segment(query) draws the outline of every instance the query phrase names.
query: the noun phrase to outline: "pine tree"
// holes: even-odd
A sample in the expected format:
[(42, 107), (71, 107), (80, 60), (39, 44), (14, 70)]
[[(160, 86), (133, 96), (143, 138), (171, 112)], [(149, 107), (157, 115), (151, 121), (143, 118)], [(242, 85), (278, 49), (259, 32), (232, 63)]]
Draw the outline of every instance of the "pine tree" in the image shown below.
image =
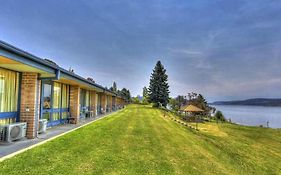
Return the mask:
[(113, 86), (111, 87), (110, 87), (109, 91), (110, 90), (117, 93), (118, 89), (117, 91), (117, 87), (116, 82), (113, 82)]
[(149, 96), (149, 102), (151, 102), (155, 104), (157, 107), (160, 104), (165, 107), (167, 106), (169, 99), (169, 94), (168, 75), (166, 74), (166, 70), (159, 60), (158, 61), (151, 75), (149, 89), (148, 88)]
[(117, 92), (117, 86), (116, 82), (113, 82), (113, 87), (112, 88), (114, 92)]

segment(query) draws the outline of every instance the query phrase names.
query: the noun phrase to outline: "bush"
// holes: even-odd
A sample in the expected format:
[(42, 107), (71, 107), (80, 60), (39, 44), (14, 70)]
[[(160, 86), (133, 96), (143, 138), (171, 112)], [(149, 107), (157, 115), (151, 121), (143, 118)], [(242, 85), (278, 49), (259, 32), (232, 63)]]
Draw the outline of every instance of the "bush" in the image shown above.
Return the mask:
[(161, 103), (157, 102), (159, 103), (152, 103), (152, 107), (158, 107), (156, 108), (161, 107), (162, 107)]
[(145, 105), (149, 105), (150, 103), (146, 101), (142, 101), (142, 104)]
[(215, 115), (214, 116), (216, 120), (221, 120), (219, 121), (225, 122), (226, 120), (224, 116), (221, 111), (216, 111)]
[(140, 104), (140, 101), (138, 97), (133, 97), (132, 99), (132, 103), (135, 104)]

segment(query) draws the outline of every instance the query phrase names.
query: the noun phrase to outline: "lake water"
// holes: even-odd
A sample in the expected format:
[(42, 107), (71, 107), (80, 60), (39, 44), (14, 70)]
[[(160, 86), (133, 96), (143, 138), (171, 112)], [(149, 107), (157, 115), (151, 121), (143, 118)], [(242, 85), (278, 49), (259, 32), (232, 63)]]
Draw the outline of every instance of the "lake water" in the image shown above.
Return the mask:
[(222, 111), (226, 119), (230, 119), (235, 123), (244, 125), (257, 126), (262, 125), (266, 127), (267, 125), (267, 120), (269, 123), (269, 127), (274, 128), (281, 128), (281, 107), (271, 107), (251, 106), (247, 106), (227, 105), (211, 105), (213, 106), (218, 110)]

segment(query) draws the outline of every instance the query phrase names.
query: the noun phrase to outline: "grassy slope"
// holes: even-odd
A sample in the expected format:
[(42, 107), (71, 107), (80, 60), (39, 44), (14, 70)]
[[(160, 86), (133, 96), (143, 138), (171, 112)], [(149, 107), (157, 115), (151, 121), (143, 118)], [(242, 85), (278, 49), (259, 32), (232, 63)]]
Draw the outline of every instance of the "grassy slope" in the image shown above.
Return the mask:
[(102, 120), (59, 138), (0, 163), (0, 174), (78, 174), (82, 173), (89, 174), (179, 174), (281, 174), (281, 131), (271, 129), (251, 127), (246, 127), (228, 124), (218, 125), (213, 123), (209, 124), (199, 124), (200, 132), (191, 130), (167, 118), (163, 118), (161, 111), (148, 107), (131, 105), (126, 109)]

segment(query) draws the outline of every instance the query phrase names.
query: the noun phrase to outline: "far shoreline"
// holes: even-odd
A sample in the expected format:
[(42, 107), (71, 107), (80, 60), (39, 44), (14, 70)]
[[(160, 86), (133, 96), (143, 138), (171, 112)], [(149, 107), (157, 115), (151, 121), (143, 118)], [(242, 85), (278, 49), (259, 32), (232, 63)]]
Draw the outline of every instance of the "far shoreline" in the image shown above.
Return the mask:
[(257, 107), (272, 107), (281, 108), (281, 104), (280, 106), (274, 105), (250, 105), (236, 104), (218, 104), (210, 103), (207, 105), (216, 106), (242, 106)]

